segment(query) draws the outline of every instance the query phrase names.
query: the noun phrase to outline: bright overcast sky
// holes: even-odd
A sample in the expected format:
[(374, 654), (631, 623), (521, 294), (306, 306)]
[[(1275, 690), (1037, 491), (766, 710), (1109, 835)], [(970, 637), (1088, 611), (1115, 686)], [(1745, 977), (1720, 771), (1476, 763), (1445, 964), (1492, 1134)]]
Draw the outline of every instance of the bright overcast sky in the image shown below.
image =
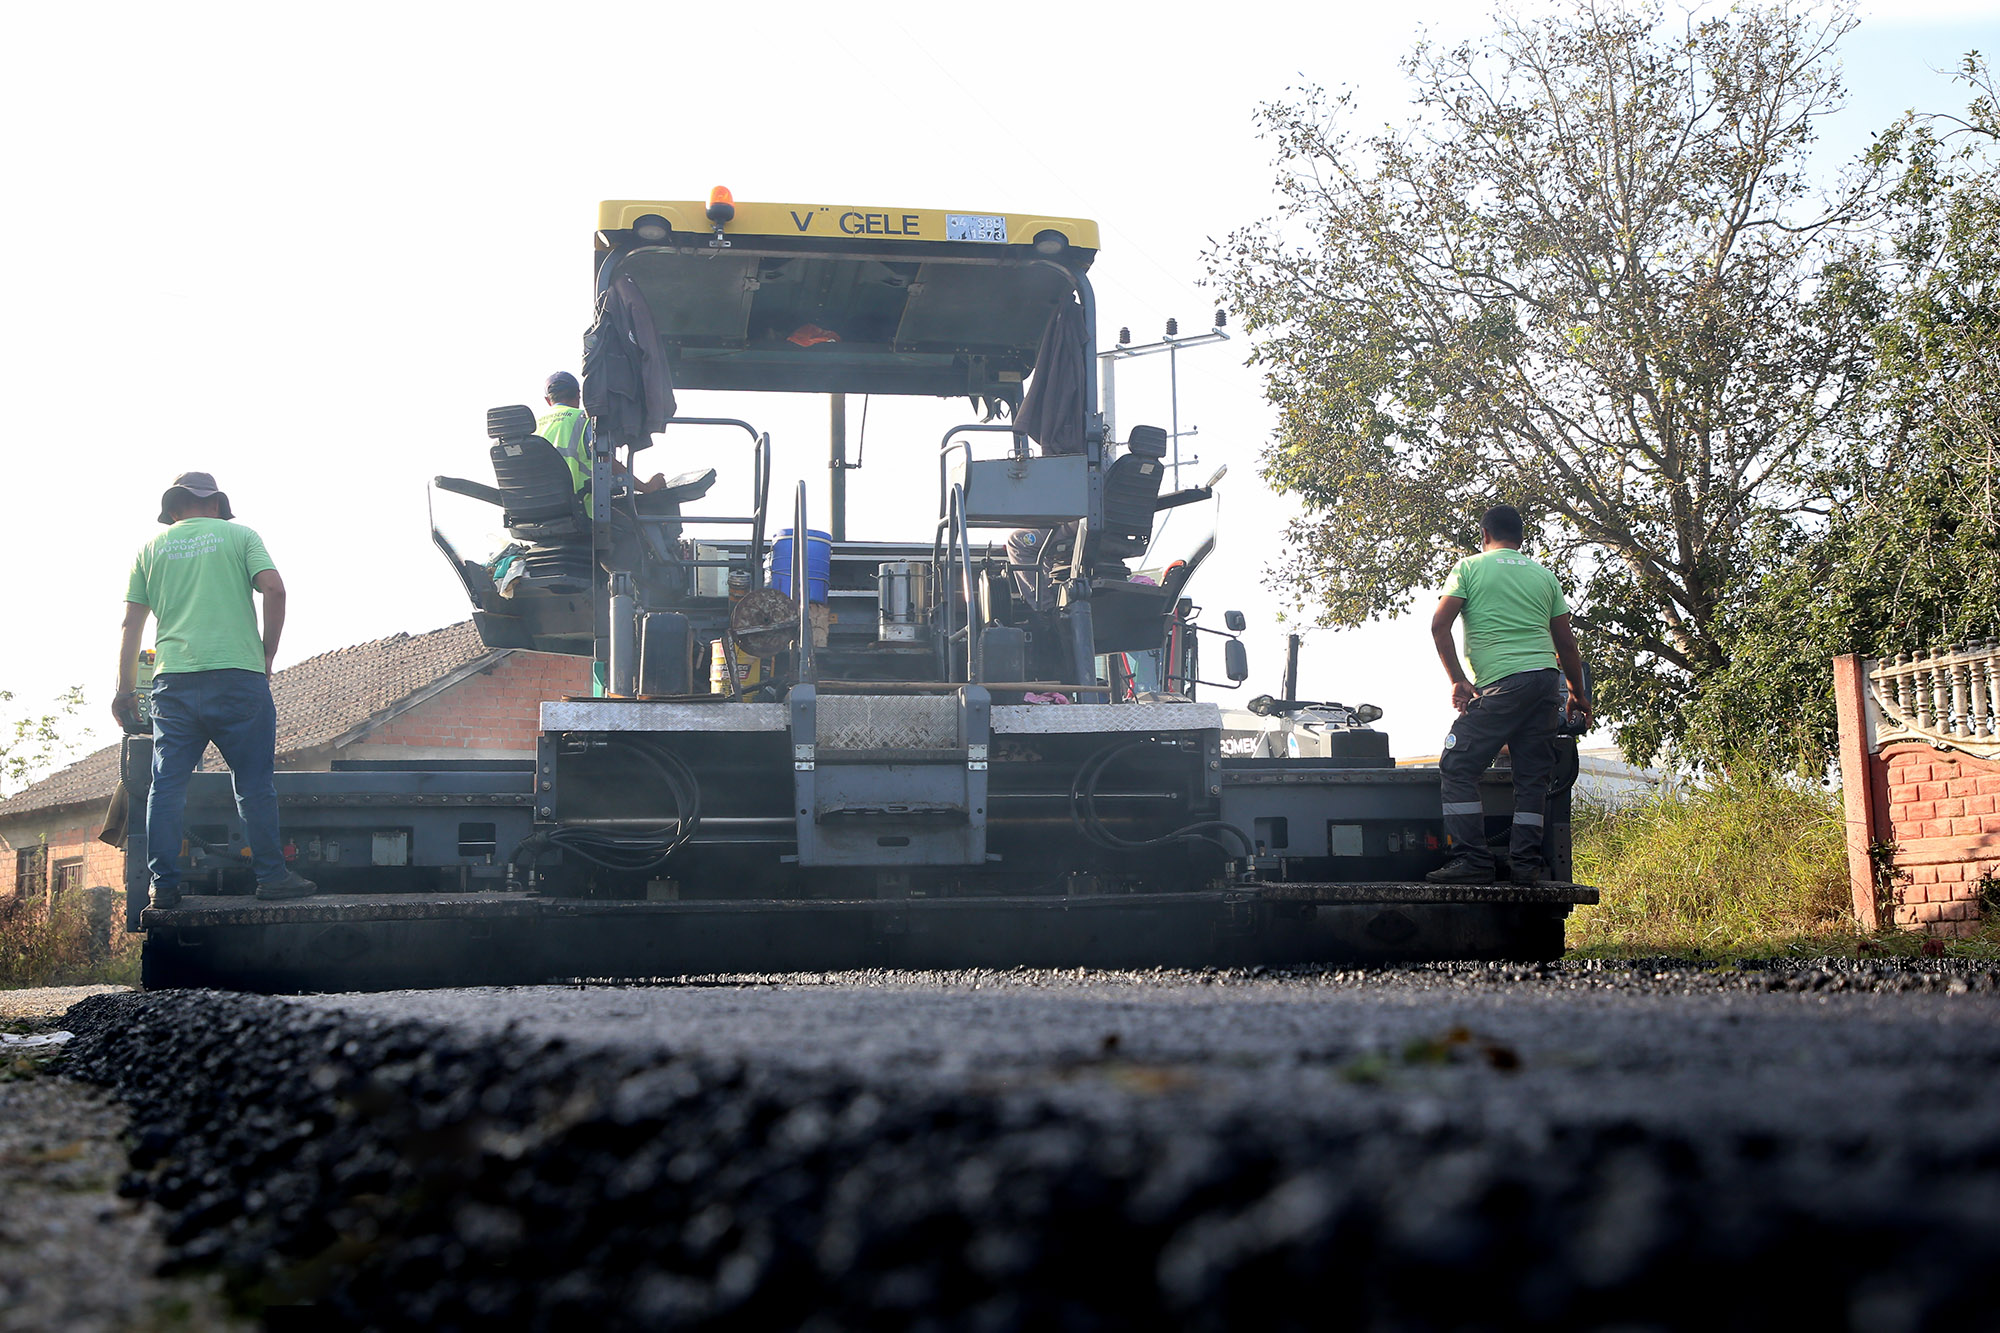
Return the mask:
[[(1251, 108), (1302, 80), (1357, 86), (1372, 118), (1395, 117), (1404, 97), (1395, 61), (1416, 36), (1419, 13), (1442, 40), (1484, 32), (1489, 4), (1402, 6), (1273, 3), (1232, 11), (1123, 5), (882, 7), (697, 4), (66, 5), (22, 2), (8, 8), (9, 202), (0, 219), (0, 347), (15, 379), (15, 438), (0, 455), (17, 565), (0, 586), (0, 685), (33, 704), (82, 682), (95, 720), (109, 697), (126, 571), (169, 478), (186, 468), (212, 471), (272, 552), (292, 592), (281, 666), (336, 647), (465, 618), (463, 593), (428, 541), (424, 484), (433, 474), (485, 475), (487, 406), (532, 402), (548, 370), (575, 367), (590, 308), (591, 235), (600, 198), (697, 198), (723, 183), (740, 199), (1036, 212), (1097, 218), (1105, 230), (1095, 269), (1102, 343), (1122, 324), (1147, 341), (1170, 315), (1198, 329), (1214, 308), (1198, 281), (1203, 244), (1271, 207), (1269, 149), (1253, 137)], [(1253, 692), (1278, 688), (1285, 599), (1262, 585), (1288, 508), (1256, 476), (1271, 417), (1240, 341), (1182, 356), (1180, 414), (1202, 476), (1227, 463), (1221, 548), (1194, 590), (1215, 624), (1226, 607), (1250, 614)], [(2000, 2), (1917, 4), (1866, 24), (1844, 50), (1853, 103), (1828, 137), (1845, 154), (1906, 106), (1956, 107), (1964, 101), (1937, 72), (2000, 37)], [(1450, 713), (1421, 619), (1307, 637), (1302, 693), (1381, 705), (1398, 754), (1434, 752)], [(853, 537), (928, 535), (937, 438), (956, 406), (873, 400), (863, 470), (849, 477)], [(804, 476), (824, 514), (825, 400), (687, 394), (683, 414), (745, 415), (775, 435), (775, 493)], [(667, 472), (714, 462), (724, 474), (709, 503), (741, 513), (748, 472), (735, 439), (680, 442), (671, 431), (650, 461)], [(1119, 425), (1168, 420), (1163, 358), (1120, 379)]]

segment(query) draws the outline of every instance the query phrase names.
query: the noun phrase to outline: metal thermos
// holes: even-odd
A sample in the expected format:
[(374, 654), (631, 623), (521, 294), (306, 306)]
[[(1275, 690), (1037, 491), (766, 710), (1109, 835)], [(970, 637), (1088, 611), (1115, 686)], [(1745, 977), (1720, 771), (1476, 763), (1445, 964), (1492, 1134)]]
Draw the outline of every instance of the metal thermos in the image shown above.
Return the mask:
[(917, 642), (921, 637), (928, 601), (930, 565), (918, 562), (897, 561), (878, 564), (878, 585), (879, 607), (878, 640), (887, 643)]

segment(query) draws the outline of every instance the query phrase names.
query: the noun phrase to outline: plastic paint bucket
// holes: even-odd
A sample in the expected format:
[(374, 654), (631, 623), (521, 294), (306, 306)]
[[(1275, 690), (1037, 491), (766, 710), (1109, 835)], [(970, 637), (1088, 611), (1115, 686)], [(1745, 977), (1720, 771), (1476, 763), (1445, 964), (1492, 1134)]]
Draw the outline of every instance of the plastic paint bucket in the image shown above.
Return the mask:
[[(827, 600), (830, 571), (831, 543), (830, 534), (808, 528), (807, 545), (807, 573), (809, 601), (823, 604)], [(784, 528), (772, 543), (766, 565), (768, 586), (787, 596), (792, 596), (793, 548), (792, 528)]]

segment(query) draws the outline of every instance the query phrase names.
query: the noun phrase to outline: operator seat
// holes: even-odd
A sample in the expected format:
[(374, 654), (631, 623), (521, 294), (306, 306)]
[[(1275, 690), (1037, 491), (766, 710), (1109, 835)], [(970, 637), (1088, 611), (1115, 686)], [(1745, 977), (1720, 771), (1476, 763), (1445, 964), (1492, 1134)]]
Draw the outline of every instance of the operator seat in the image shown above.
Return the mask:
[(495, 440), (489, 451), (503, 511), (503, 523), (512, 537), (526, 548), (520, 555), (526, 585), (555, 594), (585, 592), (592, 586), (589, 518), (567, 463), (547, 440), (533, 433), (534, 419), (530, 408), (518, 406), (492, 409), (488, 414), (488, 432)]
[(1150, 543), (1164, 469), (1162, 462), (1167, 446), (1167, 431), (1156, 426), (1134, 426), (1124, 452), (1105, 471), (1102, 484), (1103, 530), (1092, 534), (1091, 568), (1109, 577), (1123, 573), (1125, 560), (1143, 555)]
[(1127, 562), (1144, 555), (1150, 544), (1161, 486), (1168, 435), (1163, 428), (1142, 425), (1133, 427), (1124, 452), (1105, 471), (1103, 482), (1103, 526), (1089, 537), (1089, 562), (1094, 647), (1098, 653), (1146, 651), (1160, 647), (1173, 597), (1151, 582), (1133, 582)]
[[(1141, 425), (1133, 428), (1125, 450), (1104, 472), (1102, 486), (1102, 524), (1088, 535), (1085, 567), (1090, 573), (1093, 642), (1096, 652), (1145, 651), (1159, 647), (1172, 599), (1154, 584), (1132, 582), (1127, 561), (1142, 556), (1149, 547), (1164, 469), (1162, 462), (1169, 437), (1163, 428)], [(1008, 540), (1009, 562), (1023, 603), (1044, 614), (1054, 609), (1057, 576), (1071, 564), (1079, 524), (1073, 521), (1045, 531), (1017, 530)]]

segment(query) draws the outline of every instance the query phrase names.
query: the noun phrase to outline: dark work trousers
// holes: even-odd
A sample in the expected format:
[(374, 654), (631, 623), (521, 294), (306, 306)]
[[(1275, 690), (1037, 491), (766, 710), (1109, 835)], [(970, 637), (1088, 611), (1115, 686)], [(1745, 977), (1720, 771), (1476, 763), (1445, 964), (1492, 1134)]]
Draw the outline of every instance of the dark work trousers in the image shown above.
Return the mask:
[(154, 679), (151, 700), (154, 728), (152, 779), (147, 805), (147, 849), (153, 885), (164, 890), (178, 889), (181, 873), (179, 864), (188, 780), (212, 740), (231, 770), (237, 808), (246, 830), (255, 874), (259, 884), (282, 880), (288, 871), (282, 854), (274, 782), (275, 709), (266, 674), (241, 668), (165, 674)]
[(1552, 776), (1555, 738), (1561, 723), (1564, 695), (1562, 674), (1557, 668), (1516, 673), (1479, 688), (1476, 698), (1457, 718), (1439, 759), (1444, 825), (1457, 853), (1476, 866), (1491, 869), (1495, 860), (1488, 846), (1478, 781), (1504, 745), (1511, 753), (1515, 802), (1509, 854), (1515, 867), (1543, 867), (1544, 810)]

